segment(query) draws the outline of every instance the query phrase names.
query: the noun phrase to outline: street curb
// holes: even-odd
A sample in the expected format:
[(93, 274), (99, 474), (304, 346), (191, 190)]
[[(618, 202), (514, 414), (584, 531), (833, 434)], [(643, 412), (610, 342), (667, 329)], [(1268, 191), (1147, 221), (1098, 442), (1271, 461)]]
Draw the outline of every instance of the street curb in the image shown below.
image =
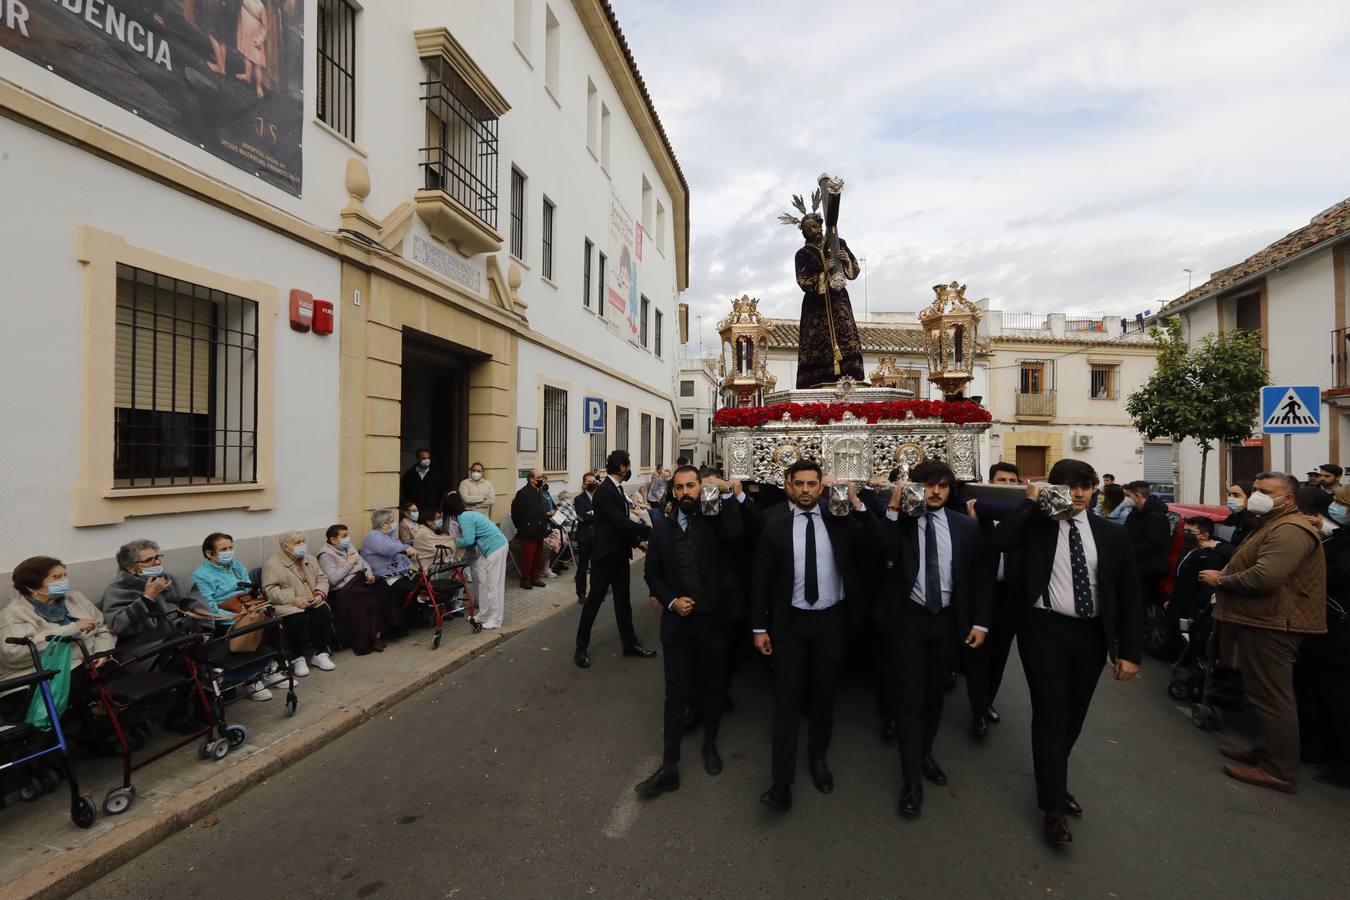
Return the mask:
[(152, 812), (132, 819), (85, 845), (68, 852), (0, 887), (6, 900), (57, 900), (68, 896), (107, 875), (164, 840), (339, 737), (542, 620), (565, 610), (567, 603), (536, 612), (511, 629), (494, 634), (479, 634), (452, 656), (370, 692), (344, 707), (182, 793)]

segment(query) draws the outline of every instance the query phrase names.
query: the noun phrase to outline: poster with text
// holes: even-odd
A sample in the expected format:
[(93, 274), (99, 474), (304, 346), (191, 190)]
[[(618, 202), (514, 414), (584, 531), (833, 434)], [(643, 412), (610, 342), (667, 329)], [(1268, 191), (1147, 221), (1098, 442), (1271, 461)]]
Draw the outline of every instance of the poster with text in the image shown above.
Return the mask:
[(304, 48), (304, 0), (0, 0), (0, 46), (33, 62), (275, 186), (297, 196), (301, 194)]
[(608, 304), (611, 311), (624, 319), (627, 325), (620, 328), (632, 343), (638, 343), (639, 302), (636, 242), (636, 222), (615, 194), (611, 194), (609, 249), (606, 264), (609, 270), (606, 274), (606, 283), (608, 287)]

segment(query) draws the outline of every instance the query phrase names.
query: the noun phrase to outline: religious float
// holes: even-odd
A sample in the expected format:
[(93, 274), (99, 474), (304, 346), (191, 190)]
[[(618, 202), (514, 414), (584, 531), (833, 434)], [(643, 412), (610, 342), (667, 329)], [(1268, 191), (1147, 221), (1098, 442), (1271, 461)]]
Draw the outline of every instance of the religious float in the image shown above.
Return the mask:
[(863, 380), (861, 344), (845, 284), (858, 274), (857, 261), (836, 232), (842, 181), (822, 174), (808, 213), (800, 196), (792, 198), (801, 217), (785, 214), (779, 221), (800, 226), (806, 243), (796, 254), (797, 282), (804, 291), (796, 388), (779, 390), (766, 365), (769, 324), (758, 311), (758, 300), (747, 295), (733, 301), (731, 314), (717, 325), (722, 344), (719, 372), (725, 404), (713, 417), (714, 442), (727, 477), (782, 487), (784, 470), (798, 459), (815, 458), (829, 476), (862, 483), (900, 468), (903, 479), (909, 469), (926, 459), (943, 459), (961, 481), (980, 481), (979, 436), (990, 427), (990, 412), (962, 393), (973, 376), (976, 335), (982, 311), (964, 296), (965, 286), (954, 282), (935, 286), (936, 299), (918, 315), (924, 334), (929, 379), (942, 393), (943, 399), (918, 400), (902, 381), (893, 359), (882, 358), (879, 367)]

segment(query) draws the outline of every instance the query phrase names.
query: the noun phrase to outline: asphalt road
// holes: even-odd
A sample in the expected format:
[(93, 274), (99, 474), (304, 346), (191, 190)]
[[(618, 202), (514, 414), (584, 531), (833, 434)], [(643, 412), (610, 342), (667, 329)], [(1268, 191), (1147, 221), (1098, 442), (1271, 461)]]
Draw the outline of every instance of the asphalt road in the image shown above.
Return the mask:
[[(855, 678), (844, 683), (830, 759), (838, 786), (831, 796), (817, 794), (802, 766), (789, 815), (772, 815), (756, 799), (768, 782), (770, 694), (762, 669), (744, 671), (732, 688), (738, 707), (724, 722), (721, 744), (727, 770), (715, 780), (702, 773), (698, 736), (686, 738), (682, 789), (649, 802), (638, 802), (631, 788), (660, 761), (661, 660), (621, 659), (611, 613), (602, 610), (588, 672), (572, 666), (571, 650), (578, 609), (574, 606), (471, 663), (78, 894), (85, 898), (368, 897), (398, 898), (791, 896), (804, 897), (1342, 898), (1350, 871), (1350, 794), (1314, 783), (1306, 770), (1301, 794), (1286, 796), (1232, 782), (1220, 773), (1219, 737), (1197, 731), (1185, 710), (1165, 696), (1166, 668), (1147, 663), (1140, 681), (1122, 685), (1103, 679), (1071, 767), (1071, 787), (1086, 810), (1069, 848), (1043, 844), (1031, 777), (1028, 694), (1015, 656), (998, 705), (1004, 720), (982, 745), (968, 737), (963, 688), (951, 694), (936, 753), (952, 779), (948, 788), (928, 786), (922, 818), (904, 822), (896, 812), (899, 781), (897, 751), (880, 740), (871, 692)], [(655, 613), (638, 609), (639, 631), (655, 645)]]

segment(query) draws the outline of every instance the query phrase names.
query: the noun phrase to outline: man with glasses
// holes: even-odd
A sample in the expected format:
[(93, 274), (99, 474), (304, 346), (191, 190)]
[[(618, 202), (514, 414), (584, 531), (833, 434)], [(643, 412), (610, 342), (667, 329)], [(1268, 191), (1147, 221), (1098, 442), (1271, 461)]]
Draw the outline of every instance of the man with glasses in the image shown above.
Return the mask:
[(1293, 680), (1293, 661), (1304, 635), (1326, 633), (1326, 566), (1319, 532), (1298, 509), (1293, 495), (1298, 486), (1295, 477), (1279, 472), (1263, 472), (1257, 476), (1246, 509), (1258, 517), (1259, 527), (1239, 547), (1223, 570), (1207, 569), (1198, 574), (1204, 584), (1215, 589), (1215, 617), (1223, 623), (1236, 651), (1245, 697), (1256, 713), (1261, 735), (1251, 750), (1222, 745), (1220, 752), (1231, 761), (1223, 766), (1224, 773), (1240, 781), (1288, 793), (1296, 792), (1300, 745), (1298, 717)]

